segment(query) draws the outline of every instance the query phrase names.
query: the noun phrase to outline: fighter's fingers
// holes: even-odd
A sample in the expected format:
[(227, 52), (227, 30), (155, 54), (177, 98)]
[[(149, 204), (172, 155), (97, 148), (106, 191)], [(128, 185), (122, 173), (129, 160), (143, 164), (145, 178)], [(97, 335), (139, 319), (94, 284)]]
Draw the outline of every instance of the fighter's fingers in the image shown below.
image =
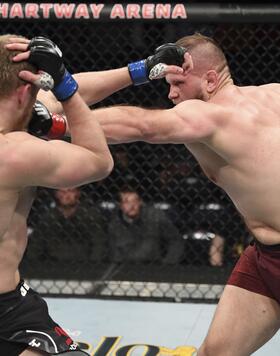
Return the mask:
[(5, 46), (6, 48), (10, 50), (27, 51), (28, 47), (28, 44), (24, 43), (7, 43)]
[(23, 70), (25, 71), (20, 71), (19, 73), (19, 77), (23, 80), (29, 82), (33, 84), (35, 81), (39, 79), (41, 74), (39, 73), (36, 74), (29, 71)]
[(47, 91), (52, 89), (54, 85), (54, 81), (52, 77), (52, 76), (45, 72), (42, 72), (35, 74), (29, 71), (22, 71), (19, 73), (19, 77), (23, 80), (25, 81), (33, 84), (39, 88), (44, 90)]
[(24, 61), (28, 59), (30, 54), (30, 51), (25, 52), (21, 53), (20, 53), (16, 55), (13, 57), (13, 61), (17, 62)]
[(7, 41), (7, 43), (20, 43), (29, 44), (30, 42), (30, 40), (25, 38), (19, 37), (10, 37)]
[(170, 74), (182, 74), (184, 70), (182, 69), (184, 68), (174, 65), (168, 65), (167, 67), (166, 65), (165, 71), (165, 75)]
[(183, 70), (188, 72), (192, 70), (193, 70), (194, 66), (193, 61), (191, 56), (187, 51), (184, 55), (184, 62), (182, 66)]
[(183, 73), (183, 69), (177, 66), (173, 65), (167, 65), (163, 63), (159, 63), (153, 67), (150, 71), (149, 75), (149, 79), (151, 80), (164, 78), (167, 74), (172, 73), (174, 74)]

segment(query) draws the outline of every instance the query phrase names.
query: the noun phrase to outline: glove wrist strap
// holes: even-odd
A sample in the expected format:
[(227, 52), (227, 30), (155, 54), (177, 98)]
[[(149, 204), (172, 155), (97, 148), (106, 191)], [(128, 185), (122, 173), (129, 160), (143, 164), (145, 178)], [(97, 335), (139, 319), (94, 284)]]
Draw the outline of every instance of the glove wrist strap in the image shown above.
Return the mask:
[(133, 83), (135, 86), (143, 84), (150, 82), (149, 81), (147, 77), (146, 61), (144, 60), (140, 60), (140, 61), (129, 63), (128, 66), (129, 73)]
[(54, 87), (52, 91), (56, 98), (60, 101), (64, 101), (70, 98), (78, 89), (78, 85), (77, 83), (70, 73), (66, 70), (65, 71), (65, 72), (61, 82), (56, 86)]

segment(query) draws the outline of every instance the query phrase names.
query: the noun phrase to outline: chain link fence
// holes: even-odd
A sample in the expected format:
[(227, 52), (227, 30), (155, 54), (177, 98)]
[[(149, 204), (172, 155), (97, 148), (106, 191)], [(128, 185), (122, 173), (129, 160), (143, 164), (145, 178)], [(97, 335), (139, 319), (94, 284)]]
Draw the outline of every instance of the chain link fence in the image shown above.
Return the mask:
[[(193, 299), (214, 300), (218, 298), (234, 263), (251, 238), (238, 214), (224, 192), (207, 180), (190, 153), (182, 145), (151, 145), (144, 143), (110, 146), (115, 160), (115, 169), (107, 179), (72, 191), (60, 192), (40, 188), (29, 219), (29, 245), (21, 266), (21, 272), (39, 292), (49, 294), (78, 294), (96, 297), (149, 298), (180, 301)], [(255, 85), (280, 81), (280, 25), (271, 23), (262, 24), (254, 23), (191, 23), (186, 20), (174, 21), (67, 21), (57, 20), (41, 21), (14, 19), (1, 22), (1, 33), (15, 33), (30, 37), (41, 35), (49, 37), (63, 49), (66, 64), (71, 72), (95, 71), (121, 67), (132, 61), (148, 57), (157, 46), (166, 42), (173, 42), (183, 36), (197, 32), (214, 37), (224, 49), (230, 65), (235, 83), (242, 85)], [(117, 93), (95, 106), (97, 107), (126, 103), (147, 107), (170, 107), (167, 97), (168, 87), (164, 81), (158, 81), (144, 86), (128, 88)], [(124, 214), (120, 198), (142, 203), (140, 217), (135, 219)]]

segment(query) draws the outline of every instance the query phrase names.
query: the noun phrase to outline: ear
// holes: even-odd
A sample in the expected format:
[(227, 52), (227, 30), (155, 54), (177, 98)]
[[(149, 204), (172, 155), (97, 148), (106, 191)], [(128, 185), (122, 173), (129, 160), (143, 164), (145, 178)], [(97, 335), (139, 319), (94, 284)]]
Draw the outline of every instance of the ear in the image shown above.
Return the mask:
[(207, 87), (206, 89), (208, 93), (212, 93), (216, 90), (218, 83), (218, 75), (216, 71), (214, 70), (209, 70), (206, 75)]
[(30, 83), (26, 83), (17, 88), (17, 98), (19, 106), (26, 105), (26, 103), (29, 103), (31, 98), (32, 98), (33, 88), (31, 84)]

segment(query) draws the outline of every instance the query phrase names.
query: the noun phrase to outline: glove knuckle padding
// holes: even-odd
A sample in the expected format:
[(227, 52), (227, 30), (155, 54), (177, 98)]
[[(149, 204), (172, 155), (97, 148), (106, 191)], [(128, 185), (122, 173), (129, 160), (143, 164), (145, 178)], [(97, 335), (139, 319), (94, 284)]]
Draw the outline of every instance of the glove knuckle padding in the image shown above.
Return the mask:
[(45, 71), (53, 77), (54, 83), (56, 86), (61, 80), (65, 72), (65, 68), (62, 60), (62, 56), (60, 51), (56, 45), (51, 46), (49, 42), (44, 43), (42, 40), (38, 41), (34, 40), (36, 41), (31, 42), (29, 46), (30, 52), (29, 62), (35, 65), (39, 69)]
[(37, 100), (33, 107), (31, 119), (28, 125), (28, 131), (29, 133), (38, 137), (43, 137), (51, 139), (59, 138), (65, 135), (66, 127), (66, 122), (63, 116), (55, 114), (50, 113), (46, 106), (44, 104)]
[(148, 71), (149, 71), (156, 65), (160, 63), (163, 63), (169, 65), (173, 65), (182, 66), (184, 59), (185, 49), (173, 43), (167, 43), (157, 48), (154, 55), (147, 58), (147, 62), (146, 63)]
[(42, 136), (46, 134), (50, 129), (52, 125), (52, 123), (50, 119), (49, 119), (51, 115), (48, 109), (41, 102), (37, 100), (33, 107), (32, 116), (28, 126), (28, 132), (37, 136)]
[(167, 43), (155, 49), (155, 54), (148, 57), (147, 59), (134, 62), (128, 64), (128, 68), (130, 76), (134, 85), (139, 85), (147, 83), (149, 80), (162, 78), (164, 76), (162, 74), (158, 75), (158, 71), (163, 71), (156, 66), (161, 64), (168, 65), (173, 65), (182, 66), (184, 61), (184, 55), (186, 51), (184, 48), (174, 43)]
[(69, 99), (78, 89), (78, 85), (76, 81), (66, 69), (63, 62), (62, 53), (55, 43), (48, 39), (43, 37), (34, 37), (31, 41), (28, 47), (30, 51), (30, 55), (28, 61), (34, 65), (40, 70), (42, 70), (52, 76), (54, 81), (54, 85), (53, 92), (58, 100), (63, 101)]

